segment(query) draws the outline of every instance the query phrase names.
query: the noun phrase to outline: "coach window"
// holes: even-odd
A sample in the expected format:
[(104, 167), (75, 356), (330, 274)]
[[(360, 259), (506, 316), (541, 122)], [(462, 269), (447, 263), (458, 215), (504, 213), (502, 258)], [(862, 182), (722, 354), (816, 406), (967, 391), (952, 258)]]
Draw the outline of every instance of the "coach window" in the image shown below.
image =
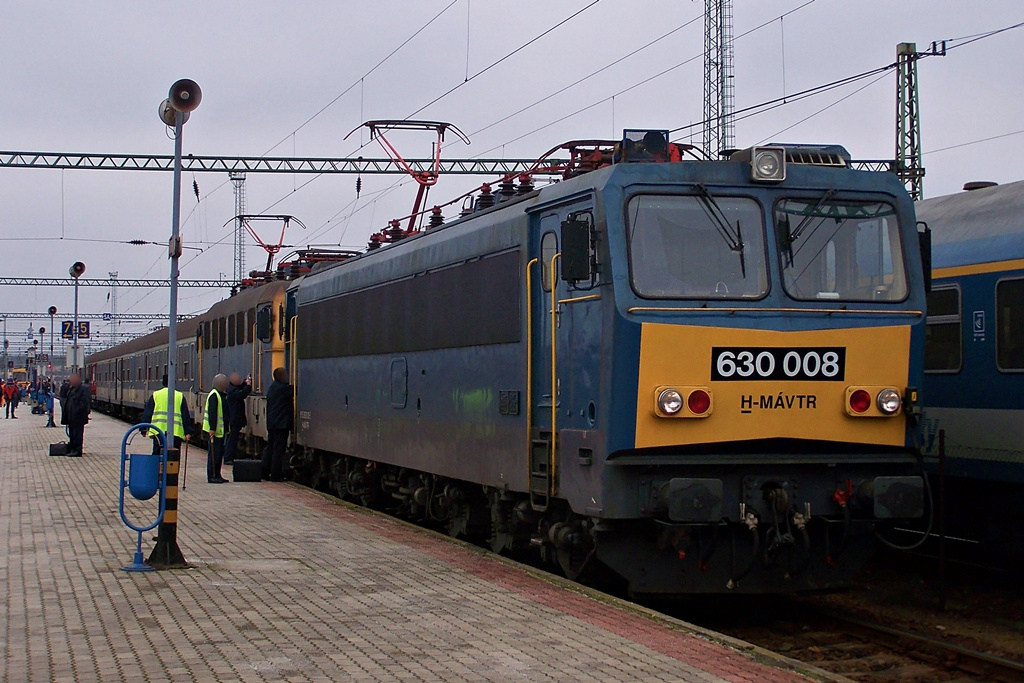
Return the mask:
[(211, 348), (211, 325), (209, 321), (203, 322), (203, 349), (208, 350)]
[(928, 295), (927, 300), (928, 317), (926, 323), (925, 371), (931, 373), (958, 373), (962, 366), (962, 328), (961, 293), (958, 287), (934, 288)]
[(226, 318), (223, 317), (218, 319), (219, 335), (219, 345), (221, 349), (227, 346), (227, 329)]
[(996, 343), (998, 368), (1003, 371), (1024, 371), (1024, 279), (1002, 280), (996, 286), (996, 318), (997, 334)]
[(232, 314), (228, 317), (227, 328), (227, 346), (235, 346), (236, 342), (236, 314)]
[[(551, 261), (558, 252), (558, 240), (556, 232), (545, 232), (542, 238), (541, 247), (541, 262), (542, 284), (543, 291), (547, 292), (551, 292)], [(554, 227), (558, 224), (557, 216), (552, 216)]]
[(239, 312), (235, 317), (235, 337), (237, 345), (244, 345), (246, 336), (245, 329), (245, 322), (246, 316), (245, 312)]

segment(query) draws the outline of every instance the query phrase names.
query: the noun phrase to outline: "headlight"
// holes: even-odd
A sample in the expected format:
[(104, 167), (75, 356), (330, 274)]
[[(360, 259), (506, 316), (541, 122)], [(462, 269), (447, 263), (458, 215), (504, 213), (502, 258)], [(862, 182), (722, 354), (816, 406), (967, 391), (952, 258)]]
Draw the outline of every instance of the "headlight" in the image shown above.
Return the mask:
[(683, 405), (683, 400), (681, 394), (677, 391), (673, 389), (665, 389), (658, 395), (658, 405), (661, 411), (667, 415), (673, 415), (679, 412)]
[(887, 415), (892, 415), (899, 411), (902, 404), (902, 399), (899, 393), (891, 388), (881, 390), (877, 397), (877, 406), (880, 411)]
[(764, 181), (779, 182), (785, 180), (785, 149), (780, 147), (755, 148), (752, 151), (751, 161), (752, 179), (756, 181)]

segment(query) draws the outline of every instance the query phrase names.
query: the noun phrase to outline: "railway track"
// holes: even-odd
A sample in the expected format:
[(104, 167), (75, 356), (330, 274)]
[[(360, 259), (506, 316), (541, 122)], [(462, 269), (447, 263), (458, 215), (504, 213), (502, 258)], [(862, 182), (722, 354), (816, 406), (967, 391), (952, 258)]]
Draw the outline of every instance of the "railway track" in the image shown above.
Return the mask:
[(883, 624), (828, 608), (820, 607), (805, 599), (778, 597), (730, 602), (724, 610), (711, 599), (703, 599), (699, 605), (676, 605), (664, 611), (672, 615), (738, 638), (858, 682), (869, 683), (929, 683), (933, 681), (992, 681), (1000, 683), (1024, 683), (1024, 663), (912, 631)]

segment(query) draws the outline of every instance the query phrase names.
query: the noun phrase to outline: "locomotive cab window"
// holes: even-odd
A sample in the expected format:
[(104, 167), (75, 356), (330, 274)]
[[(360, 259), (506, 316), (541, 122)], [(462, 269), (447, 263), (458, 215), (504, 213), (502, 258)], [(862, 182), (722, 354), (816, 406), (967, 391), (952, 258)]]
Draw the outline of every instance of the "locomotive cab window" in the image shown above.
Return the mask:
[(792, 299), (826, 301), (903, 301), (909, 292), (904, 266), (903, 249), (894, 209), (890, 204), (833, 200), (823, 199), (784, 199), (775, 206), (775, 221), (785, 289)]
[(962, 366), (962, 326), (961, 293), (958, 287), (935, 288), (928, 294), (927, 301), (928, 316), (926, 323), (925, 362), (925, 372), (940, 373), (959, 372)]
[(999, 281), (996, 287), (996, 318), (997, 334), (996, 343), (998, 368), (1003, 371), (1024, 371), (1024, 278)]
[(766, 295), (769, 287), (765, 251), (763, 215), (758, 204), (749, 198), (717, 197), (706, 192), (701, 196), (643, 195), (633, 197), (627, 205), (631, 273), (633, 288), (639, 296), (651, 298), (729, 299), (758, 299)]

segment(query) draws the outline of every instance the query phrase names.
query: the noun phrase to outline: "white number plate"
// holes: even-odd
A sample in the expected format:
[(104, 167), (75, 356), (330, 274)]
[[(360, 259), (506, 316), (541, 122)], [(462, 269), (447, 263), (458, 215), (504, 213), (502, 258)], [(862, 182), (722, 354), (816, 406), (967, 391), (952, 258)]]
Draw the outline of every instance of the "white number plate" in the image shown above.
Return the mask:
[(845, 347), (766, 348), (738, 347), (713, 347), (711, 375), (713, 381), (756, 381), (773, 380), (814, 381), (843, 381), (845, 374)]

